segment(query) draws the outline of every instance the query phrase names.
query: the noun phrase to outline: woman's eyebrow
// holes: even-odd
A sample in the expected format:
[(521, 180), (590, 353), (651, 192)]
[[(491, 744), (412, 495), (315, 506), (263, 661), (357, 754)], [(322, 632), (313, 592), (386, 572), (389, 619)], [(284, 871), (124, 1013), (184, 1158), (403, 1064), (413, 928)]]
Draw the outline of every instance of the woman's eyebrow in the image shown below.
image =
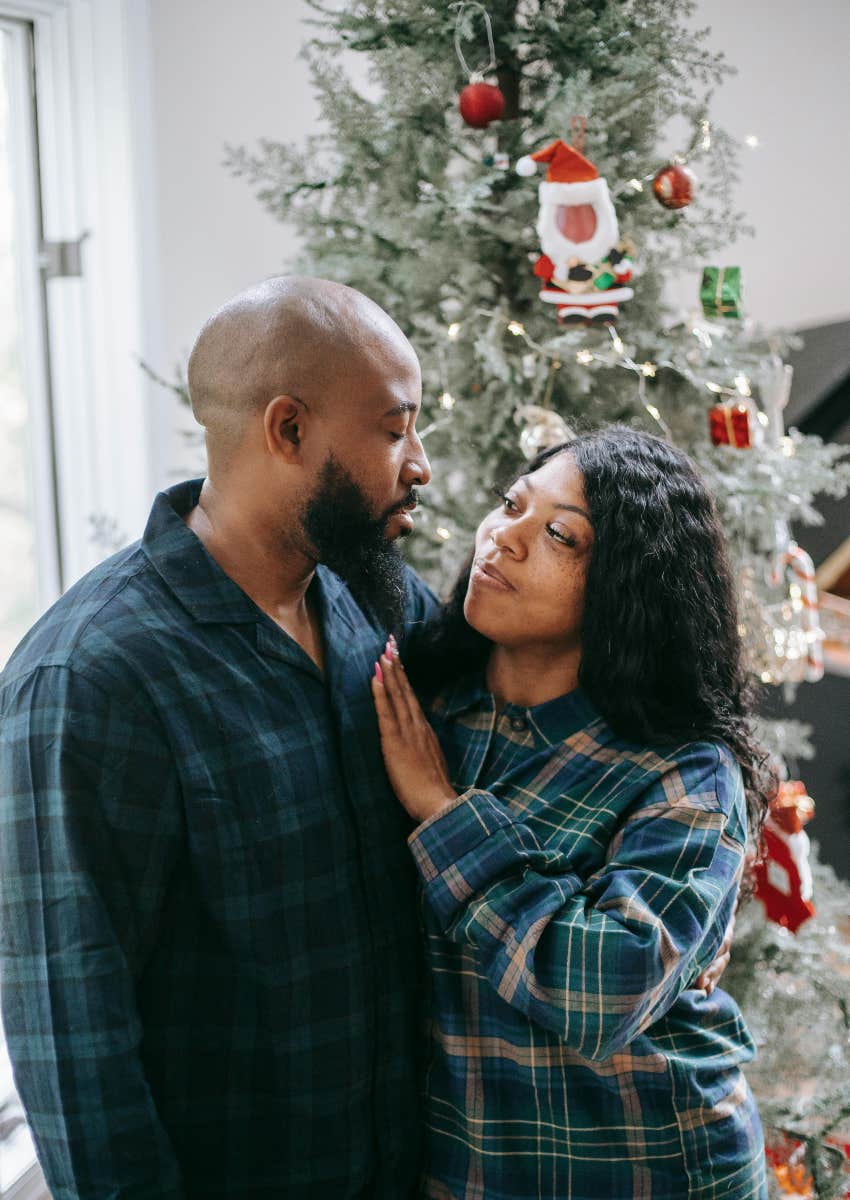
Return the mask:
[[(584, 517), (588, 522), (592, 524), (590, 515), (583, 509), (577, 506), (564, 503), (555, 502), (554, 507), (561, 510), (574, 512)], [(528, 476), (521, 476), (515, 481), (522, 484), (530, 491), (534, 493), (535, 489)]]

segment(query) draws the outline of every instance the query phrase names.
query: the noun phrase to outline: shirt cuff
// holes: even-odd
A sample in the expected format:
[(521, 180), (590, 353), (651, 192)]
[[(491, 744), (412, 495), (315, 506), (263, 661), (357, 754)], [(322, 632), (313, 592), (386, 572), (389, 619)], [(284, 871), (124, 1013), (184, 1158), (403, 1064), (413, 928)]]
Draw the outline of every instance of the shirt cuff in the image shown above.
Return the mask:
[(423, 880), (427, 883), (464, 855), (470, 852), (495, 831), (514, 822), (509, 809), (488, 792), (470, 789), (456, 797), (456, 801), (419, 824), (407, 840)]
[[(426, 900), (445, 930), (471, 898), (505, 876), (541, 862), (547, 855), (530, 828), (490, 792), (472, 789), (460, 795), (453, 805), (435, 814), (416, 829), (408, 840), (416, 865), (425, 887)], [(569, 890), (578, 890), (582, 883), (571, 874), (561, 877)]]

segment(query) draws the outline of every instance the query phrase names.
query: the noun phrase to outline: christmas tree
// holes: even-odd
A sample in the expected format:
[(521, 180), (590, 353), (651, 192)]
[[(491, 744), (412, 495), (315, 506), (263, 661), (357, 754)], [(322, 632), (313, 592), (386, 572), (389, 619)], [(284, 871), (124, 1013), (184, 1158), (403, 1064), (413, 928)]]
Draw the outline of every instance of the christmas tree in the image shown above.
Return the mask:
[[(324, 127), (302, 147), (262, 139), (255, 149), (231, 148), (228, 165), (256, 188), (260, 201), (299, 232), (305, 252), (296, 269), (346, 282), (374, 298), (392, 314), (414, 343), (424, 370), (423, 437), (435, 472), (409, 556), (439, 590), (449, 583), (491, 498), (490, 487), (544, 445), (610, 422), (624, 422), (672, 439), (694, 457), (718, 500), (742, 583), (742, 614), (753, 671), (768, 687), (817, 678), (822, 668), (810, 562), (789, 536), (791, 521), (815, 522), (814, 497), (847, 489), (850, 473), (837, 448), (784, 429), (782, 413), (791, 380), (782, 360), (786, 338), (757, 328), (742, 309), (740, 281), (725, 249), (746, 230), (732, 203), (739, 147), (711, 118), (710, 97), (730, 69), (690, 24), (695, 5), (685, 0), (492, 0), (487, 4), (424, 4), (416, 0), (350, 0), (341, 11), (314, 2), (313, 36), (306, 47)], [(774, 1188), (822, 1197), (840, 1193), (844, 1156), (824, 1139), (850, 1136), (845, 1080), (850, 1076), (850, 954), (846, 924), (850, 889), (818, 865), (821, 912), (796, 936), (765, 920), (757, 901), (743, 915), (729, 979), (763, 1048), (752, 1080), (770, 1133)], [(663, 299), (668, 276), (706, 267), (693, 312), (672, 312)], [(764, 724), (764, 740), (781, 759), (805, 755), (805, 730), (787, 721)], [(355, 87), (339, 64), (344, 50), (368, 63), (368, 82)], [(685, 131), (675, 157), (659, 158), (658, 146), (673, 127)], [(578, 197), (568, 218), (557, 212), (568, 194)], [(592, 256), (562, 250), (564, 245), (593, 245)]]

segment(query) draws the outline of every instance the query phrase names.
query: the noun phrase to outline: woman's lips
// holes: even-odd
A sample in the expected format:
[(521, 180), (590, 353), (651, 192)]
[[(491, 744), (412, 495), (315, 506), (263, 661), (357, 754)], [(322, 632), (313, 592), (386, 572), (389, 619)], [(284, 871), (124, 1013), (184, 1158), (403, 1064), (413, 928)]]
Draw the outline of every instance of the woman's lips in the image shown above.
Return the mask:
[(477, 582), (501, 591), (515, 591), (515, 587), (503, 576), (493, 564), (485, 560), (476, 560), (473, 567), (472, 578)]

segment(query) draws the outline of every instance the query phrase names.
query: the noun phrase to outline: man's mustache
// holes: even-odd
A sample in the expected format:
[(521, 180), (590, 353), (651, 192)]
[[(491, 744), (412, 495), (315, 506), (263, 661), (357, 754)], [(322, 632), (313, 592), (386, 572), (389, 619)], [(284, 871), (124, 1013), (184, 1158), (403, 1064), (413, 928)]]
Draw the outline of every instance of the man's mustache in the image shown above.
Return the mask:
[(409, 506), (418, 504), (419, 496), (415, 487), (411, 487), (407, 495), (403, 501), (391, 507), (381, 516), (380, 522), (383, 526), (392, 516)]

